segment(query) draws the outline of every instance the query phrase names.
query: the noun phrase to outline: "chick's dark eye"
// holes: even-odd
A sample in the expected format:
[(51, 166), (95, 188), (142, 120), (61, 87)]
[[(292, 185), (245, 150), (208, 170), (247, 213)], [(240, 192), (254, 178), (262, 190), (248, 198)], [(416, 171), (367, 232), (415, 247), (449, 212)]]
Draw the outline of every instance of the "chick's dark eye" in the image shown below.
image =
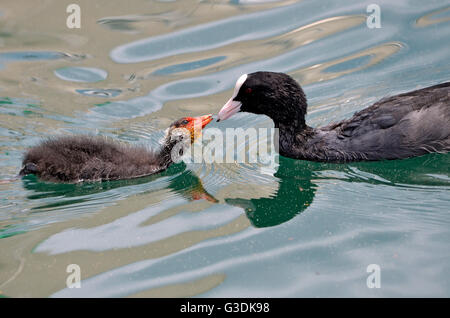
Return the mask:
[(183, 120), (182, 123), (182, 125), (186, 125), (190, 122), (187, 120)]
[(248, 94), (252, 93), (252, 88), (248, 87), (245, 89), (245, 93)]

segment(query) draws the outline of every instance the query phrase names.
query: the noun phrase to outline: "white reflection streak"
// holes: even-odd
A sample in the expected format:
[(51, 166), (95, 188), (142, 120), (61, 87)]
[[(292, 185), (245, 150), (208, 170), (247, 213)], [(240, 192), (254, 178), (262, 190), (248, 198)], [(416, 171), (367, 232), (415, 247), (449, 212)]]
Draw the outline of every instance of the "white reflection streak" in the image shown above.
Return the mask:
[[(102, 288), (102, 293), (99, 293), (98, 285), (111, 283), (115, 279), (119, 279), (124, 276), (131, 275), (136, 271), (135, 266), (148, 269), (152, 266), (158, 263), (170, 260), (172, 258), (188, 253), (191, 249), (185, 250), (181, 253), (170, 255), (157, 260), (143, 261), (125, 266), (93, 277), (83, 281), (83, 292), (79, 292), (75, 290), (64, 289), (52, 295), (52, 297), (116, 297), (128, 295), (141, 291), (162, 286), (192, 281), (216, 273), (222, 273), (231, 268), (243, 264), (280, 257), (288, 253), (295, 251), (307, 250), (312, 248), (336, 245), (349, 239), (353, 239), (362, 233), (367, 233), (369, 229), (358, 229), (341, 235), (337, 235), (309, 242), (302, 242), (272, 249), (263, 252), (227, 259), (208, 266), (165, 276), (161, 276), (145, 279), (140, 274), (139, 279), (131, 280), (120, 280), (120, 289), (125, 292), (116, 292), (117, 288)], [(371, 232), (385, 232), (387, 229), (380, 230), (374, 227)], [(221, 241), (213, 240), (212, 244), (217, 248)], [(262, 231), (254, 229), (251, 234), (259, 233)], [(201, 248), (196, 245), (195, 249)]]
[(186, 200), (172, 198), (168, 204), (153, 206), (115, 220), (113, 222), (101, 225), (93, 228), (81, 229), (73, 228), (54, 234), (36, 248), (35, 252), (46, 252), (52, 255), (64, 253), (79, 250), (104, 251), (119, 248), (129, 248), (135, 246), (143, 245), (161, 240), (187, 231), (207, 229), (230, 222), (243, 213), (241, 209), (230, 209), (226, 206), (210, 208), (197, 213), (180, 213), (157, 223), (144, 226), (140, 225), (155, 215), (156, 215), (166, 210), (177, 206), (186, 203)]

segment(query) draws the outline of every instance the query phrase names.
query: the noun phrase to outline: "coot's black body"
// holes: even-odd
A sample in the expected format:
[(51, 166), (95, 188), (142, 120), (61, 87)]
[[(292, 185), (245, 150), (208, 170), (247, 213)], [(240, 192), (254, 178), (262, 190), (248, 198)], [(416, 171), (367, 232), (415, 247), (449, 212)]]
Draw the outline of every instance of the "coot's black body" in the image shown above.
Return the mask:
[[(173, 156), (172, 151), (177, 144), (183, 145), (184, 140), (190, 139), (194, 142), (194, 122), (198, 119), (199, 127), (204, 128), (212, 119), (211, 114), (197, 118), (185, 117), (175, 122), (171, 125), (160, 149), (155, 151), (142, 147), (121, 143), (104, 137), (83, 135), (49, 138), (31, 149), (25, 154), (20, 175), (35, 174), (42, 180), (56, 182), (103, 181), (135, 178), (146, 176), (160, 172), (168, 168), (173, 162)], [(185, 148), (179, 146), (180, 150)]]
[(306, 96), (296, 81), (286, 74), (269, 72), (257, 72), (240, 77), (236, 85), (235, 93), (219, 113), (219, 120), (225, 119), (240, 111), (268, 115), (279, 129), (279, 151), (281, 155), (297, 159), (328, 162), (346, 162), (368, 160), (399, 159), (422, 155), (433, 152), (450, 152), (450, 82), (445, 83), (382, 99), (371, 106), (356, 113), (350, 119), (318, 128), (309, 127), (305, 121), (307, 106)]

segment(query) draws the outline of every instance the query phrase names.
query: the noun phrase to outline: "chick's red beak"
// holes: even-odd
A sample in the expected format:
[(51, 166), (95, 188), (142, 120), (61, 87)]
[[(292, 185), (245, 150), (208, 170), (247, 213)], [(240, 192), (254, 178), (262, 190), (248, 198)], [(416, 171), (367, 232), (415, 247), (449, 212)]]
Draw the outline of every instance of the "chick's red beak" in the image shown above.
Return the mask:
[(188, 125), (187, 123), (186, 128), (192, 131), (195, 129), (202, 129), (213, 120), (212, 115), (213, 114), (210, 114), (206, 115), (192, 118), (188, 118), (190, 119)]
[(212, 114), (208, 114), (208, 115), (201, 116), (196, 118), (195, 120), (201, 120), (201, 125), (202, 129), (207, 125), (213, 120)]

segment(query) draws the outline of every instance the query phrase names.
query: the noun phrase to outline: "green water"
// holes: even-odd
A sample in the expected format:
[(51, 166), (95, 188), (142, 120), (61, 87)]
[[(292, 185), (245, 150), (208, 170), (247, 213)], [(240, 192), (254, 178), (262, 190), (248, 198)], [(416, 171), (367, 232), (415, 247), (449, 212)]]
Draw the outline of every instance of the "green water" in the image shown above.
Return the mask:
[[(68, 29), (65, 24), (67, 1), (50, 1), (35, 11), (9, 0), (0, 3), (0, 297), (123, 297), (127, 296), (274, 297), (448, 297), (450, 293), (450, 208), (449, 154), (434, 154), (404, 160), (342, 164), (327, 164), (293, 160), (276, 155), (271, 165), (259, 163), (179, 163), (160, 174), (144, 178), (100, 183), (62, 184), (43, 182), (32, 176), (17, 179), (23, 153), (46, 136), (80, 133), (104, 135), (126, 142), (157, 147), (169, 123), (183, 116), (216, 113), (231, 95), (236, 79), (242, 74), (262, 69), (289, 73), (302, 84), (309, 100), (308, 121), (313, 127), (346, 118), (380, 98), (449, 80), (450, 1), (381, 1), (381, 29), (369, 29), (366, 24), (366, 2), (334, 1), (136, 1), (131, 4), (103, 1), (78, 1), (83, 17), (81, 29)], [(212, 123), (206, 127), (222, 130), (234, 127), (273, 128), (273, 124), (267, 117), (241, 113), (224, 122)], [(66, 288), (69, 263), (81, 266), (81, 289)], [(377, 263), (381, 270), (381, 288), (367, 288), (368, 265)], [(267, 140), (248, 139), (238, 148), (245, 149)]]

